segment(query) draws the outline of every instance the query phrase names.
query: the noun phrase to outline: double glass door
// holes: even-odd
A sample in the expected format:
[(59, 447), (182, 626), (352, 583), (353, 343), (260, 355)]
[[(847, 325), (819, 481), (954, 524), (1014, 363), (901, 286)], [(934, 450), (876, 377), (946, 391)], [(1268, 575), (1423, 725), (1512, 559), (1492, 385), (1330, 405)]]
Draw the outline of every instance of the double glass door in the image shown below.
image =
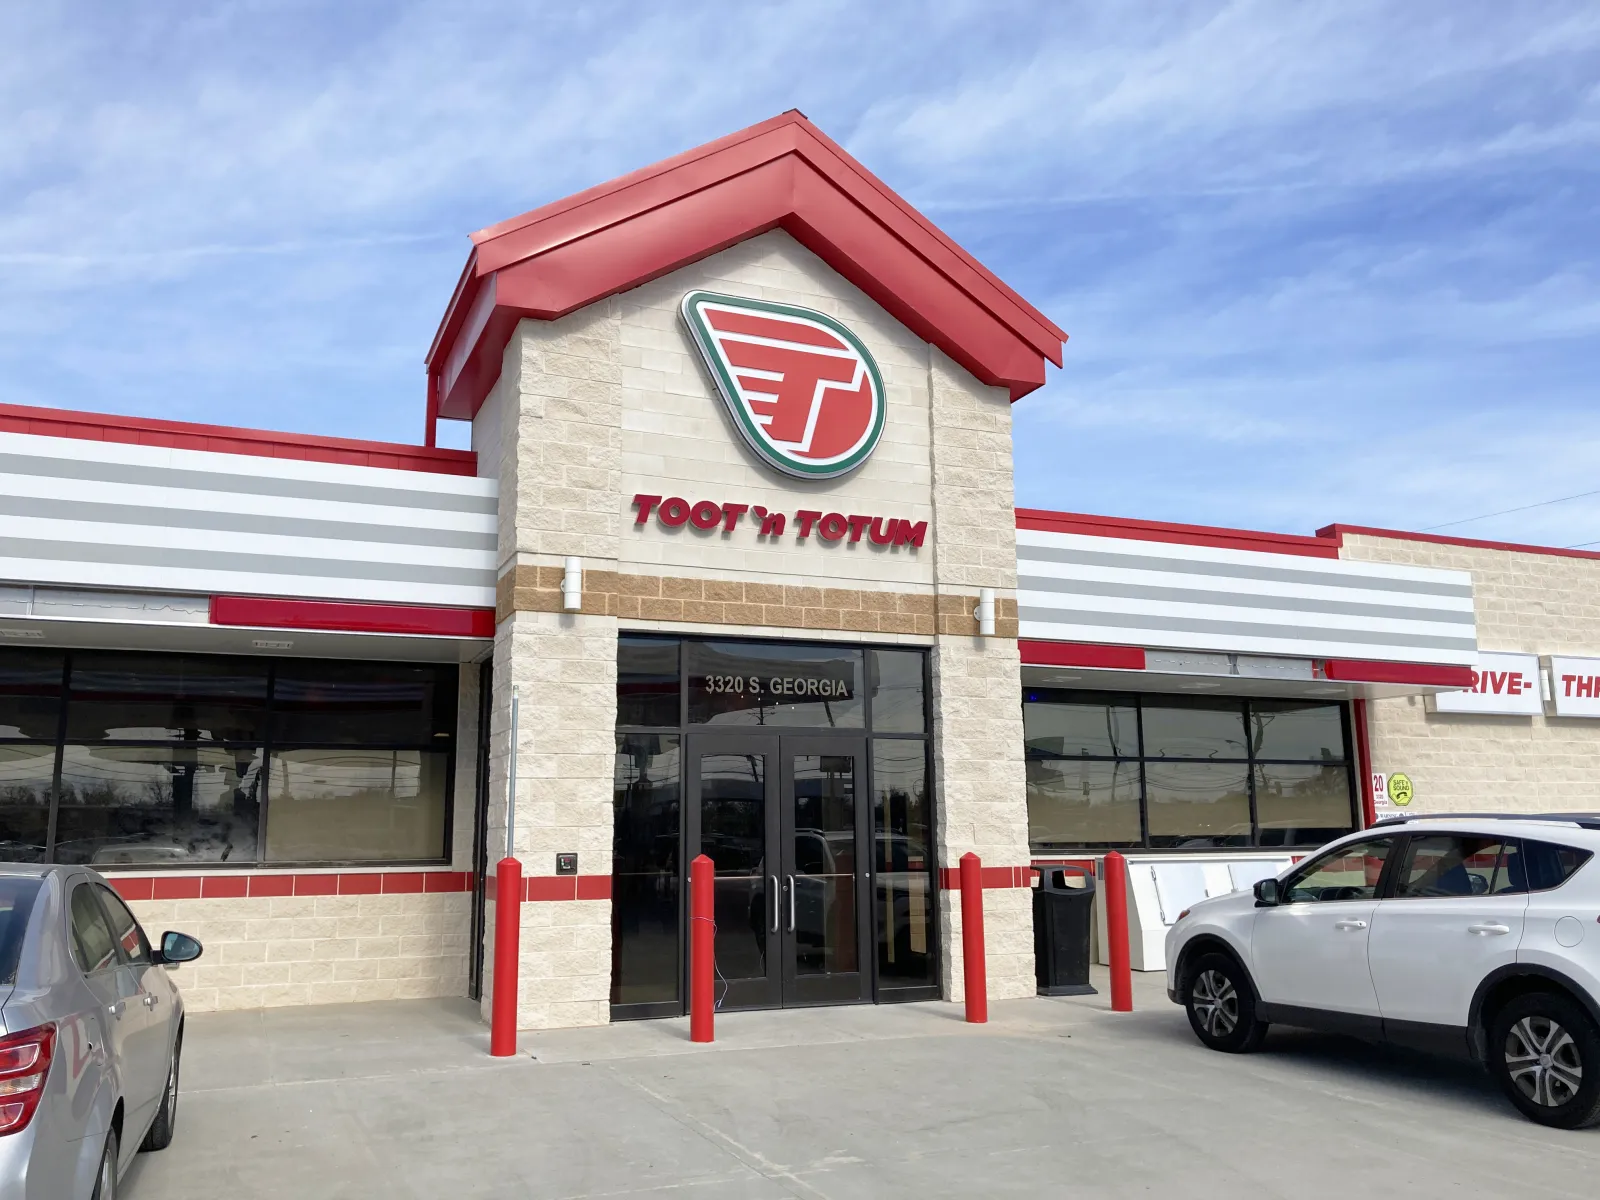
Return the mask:
[(689, 858), (705, 853), (715, 867), (716, 987), (722, 1010), (863, 1001), (871, 998), (870, 913), (864, 899), (871, 893), (871, 811), (866, 799), (866, 738), (850, 735), (705, 734), (688, 737), (686, 827)]

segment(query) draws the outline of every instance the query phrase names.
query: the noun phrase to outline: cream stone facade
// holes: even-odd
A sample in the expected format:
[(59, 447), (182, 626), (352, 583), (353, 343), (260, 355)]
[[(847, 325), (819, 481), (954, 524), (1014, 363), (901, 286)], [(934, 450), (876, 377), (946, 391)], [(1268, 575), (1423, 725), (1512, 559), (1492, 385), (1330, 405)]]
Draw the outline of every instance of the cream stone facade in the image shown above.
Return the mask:
[[(1600, 720), (1555, 716), (1548, 700), (1538, 716), (1441, 713), (1422, 695), (1370, 701), (1369, 722), (1373, 771), (1409, 774), (1417, 791), (1412, 806), (1416, 811), (1600, 811)], [(1513, 652), (1547, 656), (1600, 657), (1600, 557), (1533, 548), (1507, 548), (1455, 540), (1345, 531), (1341, 554), (1350, 559), (1460, 570), (1471, 572), (1479, 650)]]
[[(970, 849), (994, 867), (1026, 864), (1028, 855), (1014, 612), (1010, 401), (909, 331), (787, 234), (775, 230), (553, 322), (522, 321), (507, 348), (499, 383), (473, 423), (479, 469), (500, 479), (502, 584), (491, 745), (489, 845), (504, 846), (507, 718), (513, 686), (520, 702), (514, 847), (530, 878), (550, 877), (558, 852), (578, 852), (580, 875), (610, 874), (617, 634), (628, 629), (926, 645), (932, 653), (934, 774), (941, 863), (952, 866)], [(885, 433), (877, 452), (853, 474), (823, 483), (787, 478), (759, 461), (735, 433), (678, 313), (680, 297), (694, 288), (809, 307), (843, 320), (866, 343), (883, 373), (888, 401)], [(525, 1028), (606, 1022), (612, 962), (609, 904), (601, 899), (524, 906), (519, 1022)], [(740, 502), (789, 513), (805, 508), (886, 514), (929, 523), (922, 547), (757, 536), (753, 526), (706, 532), (637, 522), (633, 496), (640, 494)], [(991, 995), (1030, 995), (1034, 987), (1028, 892), (1011, 887), (987, 895)], [(957, 998), (962, 984), (953, 892), (945, 891), (941, 919), (943, 988)], [(581, 558), (586, 588), (581, 612), (560, 612), (557, 578), (567, 556)], [(981, 588), (997, 590), (1004, 636), (980, 638), (972, 614)]]

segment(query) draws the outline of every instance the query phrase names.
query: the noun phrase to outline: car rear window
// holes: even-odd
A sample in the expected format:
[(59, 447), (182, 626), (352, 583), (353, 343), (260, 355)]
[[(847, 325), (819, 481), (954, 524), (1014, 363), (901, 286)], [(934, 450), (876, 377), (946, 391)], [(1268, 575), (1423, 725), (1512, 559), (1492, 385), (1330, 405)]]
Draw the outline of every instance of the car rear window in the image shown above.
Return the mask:
[(1528, 839), (1522, 840), (1523, 867), (1526, 873), (1527, 890), (1532, 891), (1549, 890), (1560, 886), (1592, 857), (1592, 851), (1565, 845)]
[(15, 983), (20, 955), (32, 907), (42, 884), (40, 878), (24, 876), (0, 876), (0, 984), (10, 985)]

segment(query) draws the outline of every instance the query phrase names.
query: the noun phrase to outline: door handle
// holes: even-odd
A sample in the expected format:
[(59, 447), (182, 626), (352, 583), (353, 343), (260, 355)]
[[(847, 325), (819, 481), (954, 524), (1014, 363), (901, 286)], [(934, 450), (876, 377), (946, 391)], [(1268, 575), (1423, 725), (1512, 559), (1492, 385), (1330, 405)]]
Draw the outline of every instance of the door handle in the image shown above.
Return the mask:
[(146, 993), (142, 999), (147, 1008), (154, 1009), (160, 1003), (159, 996), (153, 993)]
[(121, 1019), (125, 1008), (125, 1001), (119, 1000), (108, 1006), (108, 1013), (119, 1020)]
[(1511, 932), (1510, 927), (1500, 922), (1485, 922), (1469, 926), (1467, 931), (1475, 935), (1505, 935)]
[(1340, 930), (1352, 931), (1365, 929), (1369, 926), (1365, 920), (1353, 919), (1342, 919), (1334, 923), (1334, 928)]
[(787, 883), (786, 888), (788, 895), (788, 913), (787, 932), (794, 933), (796, 921), (795, 906), (795, 883), (793, 874), (786, 877)]
[(769, 877), (772, 890), (772, 912), (770, 932), (774, 934), (779, 933), (781, 896), (779, 886), (779, 881), (776, 874)]

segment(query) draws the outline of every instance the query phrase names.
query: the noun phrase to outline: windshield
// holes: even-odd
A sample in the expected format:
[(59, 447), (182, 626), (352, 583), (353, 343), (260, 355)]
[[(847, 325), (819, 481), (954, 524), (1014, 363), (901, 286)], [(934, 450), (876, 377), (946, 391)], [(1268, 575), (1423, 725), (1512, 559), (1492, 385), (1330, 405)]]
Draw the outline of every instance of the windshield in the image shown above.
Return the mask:
[(26, 876), (0, 876), (0, 985), (15, 985), (19, 959), (31, 910), (42, 883), (41, 878)]

